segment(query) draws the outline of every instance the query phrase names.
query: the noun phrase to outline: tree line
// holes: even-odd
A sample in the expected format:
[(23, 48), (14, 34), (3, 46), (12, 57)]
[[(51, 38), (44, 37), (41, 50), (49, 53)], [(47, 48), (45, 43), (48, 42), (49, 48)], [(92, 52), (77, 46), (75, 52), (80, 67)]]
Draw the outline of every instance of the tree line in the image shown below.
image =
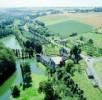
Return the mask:
[(14, 73), (16, 69), (15, 58), (14, 53), (12, 52), (13, 51), (3, 46), (3, 44), (0, 44), (0, 86)]

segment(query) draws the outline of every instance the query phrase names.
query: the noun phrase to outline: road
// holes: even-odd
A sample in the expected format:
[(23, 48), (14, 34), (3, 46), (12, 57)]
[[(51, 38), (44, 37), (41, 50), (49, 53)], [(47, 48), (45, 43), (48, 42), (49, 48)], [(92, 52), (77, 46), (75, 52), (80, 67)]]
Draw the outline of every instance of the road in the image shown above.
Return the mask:
[(102, 61), (102, 58), (94, 58), (90, 57), (92, 58), (82, 55), (81, 55), (85, 61), (87, 65), (87, 66), (91, 71), (93, 75), (95, 80), (97, 83), (99, 88), (102, 90), (102, 81), (96, 72), (95, 68), (94, 70), (94, 65), (97, 61), (98, 62)]

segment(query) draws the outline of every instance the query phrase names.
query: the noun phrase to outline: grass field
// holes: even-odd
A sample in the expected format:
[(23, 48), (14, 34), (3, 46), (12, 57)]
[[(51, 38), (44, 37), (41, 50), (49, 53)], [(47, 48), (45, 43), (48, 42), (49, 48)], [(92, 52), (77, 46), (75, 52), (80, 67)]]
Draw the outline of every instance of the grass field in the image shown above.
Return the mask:
[(54, 24), (65, 21), (72, 19), (70, 20), (75, 20), (86, 24), (90, 25), (94, 27), (98, 27), (102, 26), (102, 13), (70, 13), (66, 14), (54, 14), (45, 16), (39, 17), (37, 19), (42, 21), (48, 26), (49, 25)]
[[(68, 37), (68, 42), (67, 43), (71, 45), (73, 45), (78, 42), (83, 42), (83, 43), (89, 40), (90, 39), (92, 39), (94, 42), (94, 46), (100, 48), (102, 48), (102, 44), (101, 46), (102, 42), (102, 34), (98, 34), (91, 32), (87, 32), (89, 33), (81, 34), (76, 35), (78, 36), (72, 37)], [(85, 39), (82, 41), (80, 41), (80, 37), (83, 37)]]
[(75, 73), (74, 78), (73, 76), (74, 81), (78, 84), (81, 89), (84, 90), (84, 93), (87, 98), (87, 100), (102, 100), (102, 95), (101, 91), (97, 88), (94, 88), (91, 82), (88, 78), (86, 73), (86, 69), (85, 71), (86, 67), (85, 63), (86, 62), (82, 61), (80, 63), (80, 67), (79, 65), (75, 67), (80, 68), (82, 69), (82, 73), (79, 73), (77, 70)]
[(46, 44), (43, 46), (43, 50), (45, 55), (50, 55), (48, 56), (53, 55), (59, 55), (59, 50), (60, 48), (51, 44)]
[(102, 13), (70, 13), (66, 14), (56, 14), (50, 15), (39, 17), (36, 19), (43, 21), (45, 24), (49, 29), (50, 30), (56, 32), (54, 33), (59, 33), (60, 35), (65, 37), (69, 35), (69, 34), (73, 32), (84, 33), (91, 31), (96, 28), (102, 26)]
[(39, 84), (42, 80), (43, 81), (47, 79), (46, 77), (42, 75), (41, 77), (41, 75), (37, 75), (33, 73), (32, 76), (32, 80), (33, 80), (32, 84), (33, 86), (29, 88), (24, 91), (21, 92), (21, 96), (17, 99), (13, 99), (12, 97), (12, 100), (43, 100), (44, 96), (44, 94), (39, 94), (38, 91)]
[[(47, 75), (44, 75), (47, 73), (39, 74), (37, 71), (36, 73), (32, 71), (31, 78), (32, 76), (32, 87), (27, 88), (23, 91), (21, 86), (20, 88), (21, 92), (20, 93), (20, 97), (16, 99), (15, 99), (11, 97), (11, 100), (43, 100), (44, 96), (44, 95), (42, 92), (41, 95), (38, 91), (40, 81), (41, 82), (47, 80)], [(46, 67), (41, 63), (36, 62), (34, 59), (30, 60), (29, 59), (25, 61), (29, 62), (33, 63), (31, 64), (37, 65), (38, 69), (41, 70), (43, 71), (41, 72), (46, 72)]]
[(65, 21), (55, 24), (46, 26), (48, 27), (50, 31), (52, 31), (56, 33), (60, 33), (58, 34), (62, 37), (66, 37), (75, 32), (79, 33), (83, 33), (87, 32), (92, 31), (92, 26), (90, 26), (86, 24), (73, 20), (67, 20), (69, 21)]
[(87, 40), (92, 39), (94, 41), (94, 45), (97, 47), (102, 48), (102, 34), (98, 34), (91, 32), (90, 32), (83, 34), (79, 34), (78, 38), (79, 37), (82, 36)]

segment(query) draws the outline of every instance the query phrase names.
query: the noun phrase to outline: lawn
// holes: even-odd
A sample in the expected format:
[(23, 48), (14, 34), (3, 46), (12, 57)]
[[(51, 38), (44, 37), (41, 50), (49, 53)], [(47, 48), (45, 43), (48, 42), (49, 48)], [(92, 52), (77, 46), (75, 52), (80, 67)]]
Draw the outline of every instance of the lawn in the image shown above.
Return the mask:
[(66, 37), (73, 33), (75, 33), (75, 32), (79, 34), (80, 33), (84, 33), (92, 31), (92, 29), (93, 27), (89, 25), (83, 23), (73, 20), (67, 20), (69, 21), (65, 21), (51, 25), (49, 25), (47, 26), (50, 31), (57, 33), (60, 33), (58, 34), (62, 37)]
[(33, 73), (32, 76), (32, 81), (33, 79), (32, 85), (33, 86), (23, 91), (21, 88), (22, 92), (21, 90), (21, 96), (17, 99), (13, 99), (12, 97), (12, 100), (43, 100), (44, 96), (43, 92), (42, 94), (39, 94), (38, 90), (39, 84), (40, 82), (45, 80), (48, 78), (45, 76), (41, 75), (37, 75)]
[(59, 50), (60, 48), (54, 45), (50, 44), (45, 44), (43, 47), (44, 54), (49, 56), (52, 55), (59, 55)]
[(86, 74), (86, 70), (85, 72), (86, 67), (84, 66), (86, 66), (84, 62), (82, 60), (80, 63), (80, 67), (78, 64), (76, 67), (79, 68), (81, 67), (82, 70), (83, 68), (82, 73), (79, 73), (77, 70), (75, 73), (74, 78), (73, 76), (74, 81), (78, 84), (81, 89), (84, 90), (84, 93), (87, 98), (87, 100), (102, 100), (102, 94), (98, 88), (94, 88), (92, 84), (91, 83), (91, 82), (88, 78)]
[[(31, 60), (28, 59), (25, 61), (30, 62), (31, 66), (32, 66), (31, 69), (32, 75), (31, 73), (32, 81), (32, 87), (28, 88), (24, 90), (23, 91), (21, 86), (20, 88), (21, 92), (19, 93), (21, 94), (19, 98), (15, 99), (11, 97), (11, 100), (43, 100), (44, 96), (43, 92), (41, 95), (38, 91), (39, 83), (45, 80), (47, 80), (46, 69), (46, 68), (43, 64), (39, 62), (40, 63), (36, 62), (36, 60), (35, 59), (31, 59)], [(32, 67), (37, 67), (39, 68), (37, 69), (37, 68), (33, 68), (35, 69), (35, 71), (32, 70)], [(39, 73), (39, 72), (41, 69), (43, 73), (44, 72), (43, 74)], [(40, 70), (38, 71), (37, 71), (38, 70), (39, 69)], [(34, 72), (36, 71), (36, 73)]]

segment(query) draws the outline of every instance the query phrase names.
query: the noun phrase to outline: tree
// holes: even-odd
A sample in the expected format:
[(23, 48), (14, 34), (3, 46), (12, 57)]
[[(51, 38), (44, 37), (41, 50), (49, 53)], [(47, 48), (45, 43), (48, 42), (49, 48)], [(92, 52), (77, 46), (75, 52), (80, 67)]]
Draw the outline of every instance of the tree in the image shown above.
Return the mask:
[(35, 52), (38, 53), (42, 53), (42, 45), (40, 43), (36, 43)]
[(74, 61), (74, 63), (78, 63), (81, 58), (80, 56), (81, 50), (79, 46), (75, 45), (75, 47), (74, 45), (70, 52), (71, 57)]
[(12, 95), (15, 99), (16, 98), (20, 96), (20, 91), (17, 86), (14, 86), (12, 90)]
[(71, 74), (72, 74), (74, 65), (74, 62), (72, 60), (68, 60), (66, 63), (66, 67), (65, 65), (66, 69), (66, 71)]
[(56, 93), (53, 87), (53, 85), (51, 81), (42, 81), (44, 82), (40, 82), (38, 91), (39, 91), (40, 94), (41, 92), (45, 93), (45, 97), (44, 100), (59, 100), (60, 98), (58, 94), (57, 95), (57, 91)]
[(80, 36), (80, 40), (83, 41), (84, 39), (84, 37), (82, 36)]
[(31, 46), (31, 41), (27, 40), (25, 43), (25, 47), (28, 48), (32, 47)]
[(0, 44), (0, 84), (1, 86), (4, 82), (6, 80), (14, 73), (16, 69), (15, 58), (13, 51), (12, 51), (9, 49), (3, 46), (3, 44)]
[(93, 44), (95, 42), (91, 39), (89, 39), (88, 43), (91, 44)]

